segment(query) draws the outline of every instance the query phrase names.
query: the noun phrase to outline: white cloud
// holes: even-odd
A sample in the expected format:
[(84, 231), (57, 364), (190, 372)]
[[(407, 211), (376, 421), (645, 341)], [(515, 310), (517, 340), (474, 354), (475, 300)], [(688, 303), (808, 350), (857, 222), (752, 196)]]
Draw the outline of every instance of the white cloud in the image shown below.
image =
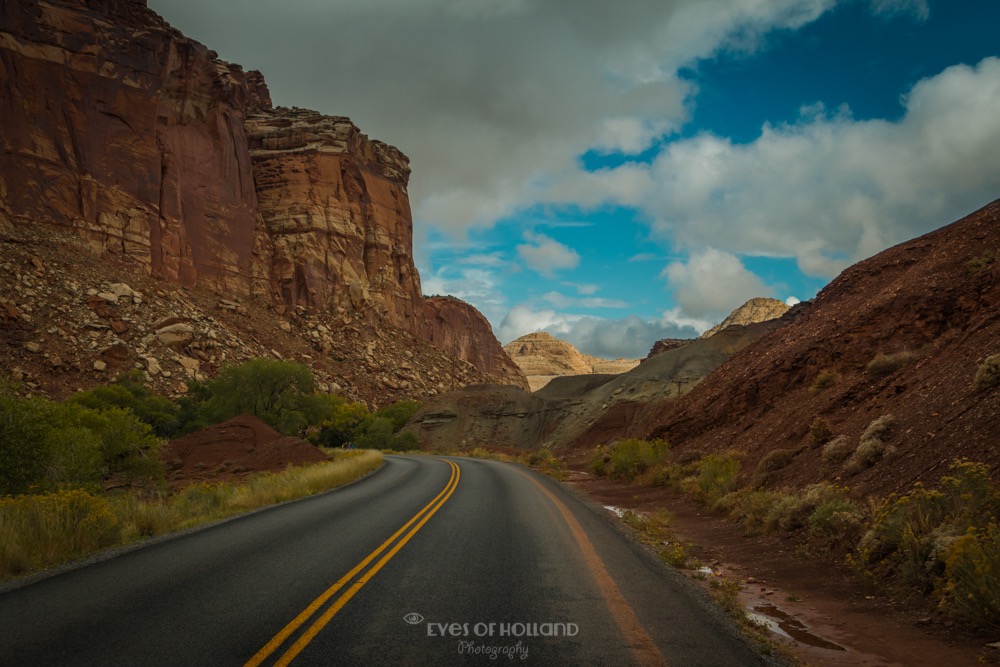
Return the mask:
[(526, 232), (524, 236), (525, 243), (517, 246), (517, 253), (528, 267), (546, 276), (552, 276), (556, 271), (575, 268), (579, 264), (580, 258), (575, 250), (547, 236), (530, 232)]
[(791, 307), (801, 303), (801, 300), (794, 296), (790, 296), (785, 299), (785, 304)]
[(594, 284), (583, 284), (579, 285), (574, 286), (576, 290), (580, 294), (589, 296), (595, 294), (599, 290), (599, 286)]
[(427, 295), (450, 295), (475, 305), (490, 322), (497, 322), (507, 310), (507, 302), (500, 280), (494, 272), (488, 268), (475, 268), (465, 267), (457, 268), (445, 266), (435, 271), (422, 273), (422, 292)]
[[(1000, 59), (991, 56), (974, 67), (957, 65), (918, 83), (904, 99), (906, 114), (897, 122), (853, 119), (845, 109), (828, 115), (821, 107), (809, 107), (797, 124), (765, 126), (759, 139), (741, 146), (709, 133), (667, 144), (651, 165), (644, 167), (649, 189), (629, 194), (618, 202), (638, 206), (653, 222), (654, 234), (682, 249), (716, 248), (732, 255), (765, 255), (796, 258), (800, 269), (808, 275), (831, 277), (849, 264), (954, 220), (1000, 195)], [(616, 190), (614, 173), (587, 174), (584, 180), (609, 179), (609, 185), (589, 184), (589, 192), (607, 195)], [(636, 165), (627, 166), (627, 178), (640, 183)]]
[(589, 297), (577, 298), (564, 295), (554, 291), (551, 291), (543, 295), (543, 299), (557, 308), (565, 309), (570, 308), (587, 308), (591, 309), (602, 308), (610, 308), (615, 309), (626, 308), (629, 304), (621, 300), (598, 297)]
[(889, 17), (901, 14), (908, 14), (919, 20), (926, 20), (930, 15), (930, 8), (927, 0), (872, 0), (872, 11), (877, 14), (884, 15)]
[(771, 292), (756, 275), (744, 267), (739, 257), (710, 247), (692, 254), (686, 262), (678, 261), (669, 264), (662, 272), (682, 311), (686, 315), (697, 318), (725, 317), (734, 309), (751, 298), (769, 296)]
[(614, 3), (589, 0), (487, 0), (472, 2), (449, 0), (300, 0), (292, 4), (258, 0), (242, 0), (236, 13), (230, 4), (179, 0), (150, 0), (150, 6), (186, 33), (248, 69), (263, 69), (276, 104), (301, 106), (353, 118), (366, 134), (397, 146), (411, 158), (413, 171), (409, 190), (417, 222), (460, 233), (472, 226), (486, 226), (545, 199), (548, 189), (577, 178), (576, 158), (593, 147), (638, 152), (686, 120), (694, 85), (676, 76), (678, 68), (732, 46), (753, 50), (771, 30), (800, 27), (833, 6), (834, 0), (624, 0)]

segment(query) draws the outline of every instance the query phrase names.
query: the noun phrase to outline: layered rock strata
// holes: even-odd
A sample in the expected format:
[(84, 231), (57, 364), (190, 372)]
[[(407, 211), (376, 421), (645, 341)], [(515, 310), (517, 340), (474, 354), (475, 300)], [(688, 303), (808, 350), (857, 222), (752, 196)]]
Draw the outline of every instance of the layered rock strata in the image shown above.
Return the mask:
[[(0, 202), (0, 230), (43, 224), (71, 228), (95, 250), (124, 260), (146, 274), (188, 287), (207, 288), (229, 299), (257, 298), (290, 317), (320, 314), (404, 330), (434, 341), (441, 349), (490, 372), (499, 381), (525, 382), (516, 366), (505, 356), (484, 318), (464, 314), (452, 321), (424, 302), (412, 256), (412, 222), (407, 192), (408, 160), (398, 149), (367, 138), (350, 120), (298, 109), (274, 108), (263, 75), (219, 60), (216, 53), (177, 32), (139, 0), (32, 0), (0, 5)], [(435, 330), (439, 327), (462, 326), (456, 331)]]

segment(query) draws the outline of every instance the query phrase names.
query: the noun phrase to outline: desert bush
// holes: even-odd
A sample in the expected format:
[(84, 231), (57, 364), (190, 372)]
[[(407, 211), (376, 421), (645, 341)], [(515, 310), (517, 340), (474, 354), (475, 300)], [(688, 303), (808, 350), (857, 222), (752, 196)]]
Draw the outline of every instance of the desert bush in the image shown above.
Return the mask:
[(771, 451), (761, 459), (757, 466), (756, 471), (759, 473), (767, 473), (776, 471), (788, 466), (798, 453), (798, 450), (792, 449), (777, 449)]
[(948, 551), (945, 566), (945, 583), (942, 589), (942, 603), (975, 623), (995, 630), (1000, 629), (1000, 528), (994, 520), (981, 529), (970, 527), (966, 533), (955, 540)]
[(885, 444), (883, 440), (889, 436), (895, 424), (895, 418), (891, 415), (885, 415), (872, 421), (863, 433), (857, 448), (847, 461), (845, 468), (847, 472), (853, 474), (874, 465), (884, 458), (895, 452), (894, 448)]
[(984, 270), (988, 269), (996, 260), (999, 251), (995, 250), (991, 250), (970, 260), (965, 265), (970, 276), (974, 276)]
[(811, 423), (809, 429), (809, 443), (811, 448), (817, 448), (827, 443), (833, 438), (833, 434), (831, 424), (827, 419), (820, 417), (815, 417)]
[(696, 465), (697, 474), (680, 482), (682, 490), (694, 493), (711, 505), (713, 505), (732, 490), (736, 476), (740, 470), (741, 464), (738, 458), (733, 454), (718, 455), (710, 454), (701, 458)]
[(870, 577), (894, 581), (924, 593), (936, 592), (959, 613), (968, 613), (949, 591), (961, 591), (967, 601), (970, 593), (974, 601), (979, 594), (970, 589), (983, 590), (982, 596), (990, 596), (989, 590), (998, 587), (995, 570), (984, 569), (979, 583), (969, 576), (969, 567), (973, 567), (994, 549), (994, 525), (1000, 515), (1000, 494), (985, 465), (958, 460), (950, 466), (950, 475), (941, 478), (941, 490), (929, 489), (919, 485), (902, 497), (891, 496), (873, 506), (870, 526), (858, 543), (851, 560), (857, 570)]
[[(800, 490), (741, 489), (725, 495), (715, 506), (723, 510), (732, 518), (740, 521), (750, 533), (770, 533), (778, 531), (793, 531), (808, 527), (810, 535), (828, 537), (835, 534), (834, 526), (839, 524), (860, 523), (861, 515), (859, 508), (847, 497), (847, 489), (824, 483), (810, 485)], [(850, 514), (851, 520), (846, 516), (834, 518), (837, 513)]]
[(824, 462), (829, 463), (838, 463), (845, 460), (853, 453), (854, 449), (846, 436), (842, 435), (831, 440), (823, 447), (821, 455)]
[(630, 481), (654, 467), (665, 464), (669, 458), (669, 449), (665, 441), (661, 440), (650, 441), (638, 439), (626, 439), (618, 442), (606, 449), (602, 457), (602, 461), (607, 458), (604, 469), (606, 474), (611, 477)]
[(561, 479), (567, 476), (566, 466), (563, 460), (546, 447), (528, 453), (525, 462), (529, 465), (536, 466), (546, 474)]
[(815, 394), (834, 385), (838, 379), (838, 375), (833, 369), (826, 368), (819, 371), (810, 388), (810, 392)]
[(776, 518), (784, 512), (784, 508), (795, 501), (788, 492), (775, 490), (743, 488), (729, 493), (722, 497), (716, 504), (716, 508), (726, 513), (729, 517), (739, 521), (746, 528), (749, 533), (756, 533), (765, 532), (768, 526), (776, 526), (778, 522)]
[(995, 354), (986, 358), (978, 368), (974, 381), (974, 389), (978, 391), (984, 391), (1000, 385), (1000, 354)]
[(885, 377), (895, 372), (919, 358), (919, 354), (913, 351), (904, 350), (899, 352), (889, 354), (879, 353), (871, 360), (867, 366), (868, 373), (877, 377)]
[(594, 474), (598, 476), (606, 476), (609, 470), (611, 459), (608, 448), (602, 445), (598, 445), (595, 449), (593, 454), (588, 462), (588, 469)]
[(78, 489), (38, 495), (23, 495), (0, 499), (0, 577), (6, 578), (59, 563), (116, 543), (120, 537), (120, 525), (107, 500)]

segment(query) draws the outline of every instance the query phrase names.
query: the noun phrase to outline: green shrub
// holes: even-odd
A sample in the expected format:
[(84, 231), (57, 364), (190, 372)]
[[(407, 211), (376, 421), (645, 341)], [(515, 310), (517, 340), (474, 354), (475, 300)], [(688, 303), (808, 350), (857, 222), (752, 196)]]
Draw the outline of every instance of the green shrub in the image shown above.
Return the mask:
[(809, 429), (809, 443), (811, 448), (817, 448), (827, 443), (833, 438), (833, 434), (831, 424), (827, 419), (820, 417), (816, 417), (811, 423)]
[(838, 379), (838, 375), (833, 369), (826, 368), (819, 371), (810, 388), (810, 392), (815, 394), (834, 385)]
[(654, 467), (666, 463), (669, 458), (669, 449), (665, 441), (659, 440), (650, 441), (638, 439), (626, 439), (618, 442), (603, 452), (602, 459), (606, 456), (608, 460), (605, 466), (606, 473), (611, 477), (630, 481)]
[(759, 473), (767, 473), (776, 471), (788, 466), (798, 453), (798, 450), (790, 449), (777, 449), (771, 451), (761, 459), (757, 466), (756, 471)]
[(376, 417), (372, 421), (364, 433), (356, 439), (356, 447), (364, 449), (373, 449), (378, 450), (391, 449), (393, 444), (393, 424), (391, 420), (383, 417)]
[(312, 441), (319, 446), (337, 448), (353, 444), (366, 432), (375, 418), (364, 404), (357, 402), (350, 402), (339, 397), (335, 402), (329, 416), (320, 423), (317, 433), (311, 437)]
[(986, 358), (982, 364), (978, 367), (974, 382), (974, 389), (978, 391), (984, 391), (991, 389), (1000, 385), (1000, 354), (995, 354)]
[(183, 428), (187, 432), (222, 422), (242, 414), (254, 415), (285, 435), (301, 435), (312, 424), (317, 423), (326, 416), (322, 412), (332, 406), (314, 395), (314, 381), (310, 370), (302, 364), (269, 358), (256, 358), (238, 365), (223, 367), (215, 378), (203, 383), (190, 382), (188, 394), (182, 399), (182, 417), (186, 422)]
[(710, 504), (714, 504), (731, 490), (741, 466), (740, 461), (732, 454), (720, 455), (710, 454), (703, 457), (697, 464), (697, 475), (687, 485), (689, 489), (693, 488), (697, 495)]
[(423, 404), (419, 401), (411, 400), (401, 400), (379, 409), (375, 413), (375, 418), (387, 418), (392, 424), (392, 429), (393, 433), (398, 433), (413, 417)]
[(974, 276), (990, 267), (996, 260), (999, 251), (991, 250), (970, 260), (965, 265), (970, 276)]
[[(892, 496), (873, 507), (871, 525), (857, 545), (851, 561), (858, 571), (878, 579), (890, 579), (927, 594), (936, 589), (939, 595), (945, 595), (951, 585), (963, 590), (975, 584), (964, 579), (968, 564), (977, 562), (982, 555), (991, 551), (990, 525), (995, 523), (1000, 515), (1000, 493), (992, 481), (987, 466), (957, 460), (950, 468), (951, 474), (941, 479), (942, 490), (931, 490), (918, 485), (909, 493), (901, 497)], [(955, 563), (951, 573), (963, 581), (949, 579), (947, 564), (952, 557)], [(979, 538), (962, 540), (972, 530), (985, 541), (978, 543)], [(957, 604), (953, 596), (945, 596), (951, 605)], [(984, 580), (983, 586), (992, 587), (996, 583)]]
[(877, 377), (885, 377), (895, 372), (919, 358), (918, 353), (911, 351), (904, 350), (899, 352), (888, 354), (879, 353), (871, 360), (867, 366), (868, 373)]
[(853, 474), (874, 465), (884, 458), (894, 453), (896, 448), (886, 445), (883, 440), (890, 435), (896, 421), (892, 415), (885, 415), (872, 421), (863, 433), (859, 444), (857, 448), (847, 461), (845, 470)]
[(394, 434), (392, 442), (392, 449), (396, 451), (413, 451), (421, 449), (421, 441), (418, 435), (411, 431), (402, 431), (402, 432)]
[(846, 436), (842, 435), (835, 438), (829, 442), (823, 447), (821, 456), (824, 462), (829, 463), (838, 463), (845, 460), (853, 453), (854, 449), (849, 442)]
[(993, 521), (981, 528), (970, 527), (966, 533), (955, 540), (949, 548), (945, 565), (945, 584), (942, 590), (942, 603), (975, 623), (996, 630), (1000, 629), (1000, 527)]
[(100, 411), (114, 407), (131, 411), (138, 419), (151, 426), (157, 437), (170, 438), (180, 434), (180, 407), (168, 399), (155, 394), (143, 384), (141, 374), (138, 370), (131, 373), (121, 375), (111, 384), (96, 387), (86, 391), (78, 392), (68, 400), (96, 411)]

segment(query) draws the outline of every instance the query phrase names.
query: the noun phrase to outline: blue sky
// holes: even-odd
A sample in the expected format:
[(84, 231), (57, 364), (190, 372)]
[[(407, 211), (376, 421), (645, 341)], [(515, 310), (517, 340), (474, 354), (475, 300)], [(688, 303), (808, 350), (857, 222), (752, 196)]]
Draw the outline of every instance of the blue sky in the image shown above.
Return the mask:
[(294, 0), (283, 4), (246, 0), (237, 14), (223, 3), (151, 0), (149, 5), (186, 33), (220, 52), (221, 57), (264, 71), (276, 103), (350, 116), (367, 134), (396, 145), (411, 157), (416, 259), (426, 293), (454, 294), (481, 309), (502, 341), (545, 329), (600, 357), (642, 356), (659, 337), (694, 337), (751, 296), (809, 299), (846, 265), (959, 218), (1000, 196), (1000, 2), (981, 0), (624, 0), (613, 4), (594, 0), (484, 0), (459, 3), (448, 0)]

